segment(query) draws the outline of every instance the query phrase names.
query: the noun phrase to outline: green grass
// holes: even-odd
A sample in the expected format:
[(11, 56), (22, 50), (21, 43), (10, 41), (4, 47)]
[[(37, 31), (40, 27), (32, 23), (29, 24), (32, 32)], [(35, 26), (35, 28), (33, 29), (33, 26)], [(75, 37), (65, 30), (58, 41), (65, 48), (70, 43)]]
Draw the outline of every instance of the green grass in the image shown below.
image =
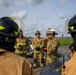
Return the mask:
[(65, 37), (61, 38), (62, 37), (58, 38), (59, 42), (60, 42), (60, 46), (69, 45), (71, 44), (73, 40), (72, 39), (71, 37)]
[(60, 46), (66, 45), (70, 45), (72, 42), (73, 41), (72, 38), (67, 37), (65, 38), (58, 38), (60, 43)]

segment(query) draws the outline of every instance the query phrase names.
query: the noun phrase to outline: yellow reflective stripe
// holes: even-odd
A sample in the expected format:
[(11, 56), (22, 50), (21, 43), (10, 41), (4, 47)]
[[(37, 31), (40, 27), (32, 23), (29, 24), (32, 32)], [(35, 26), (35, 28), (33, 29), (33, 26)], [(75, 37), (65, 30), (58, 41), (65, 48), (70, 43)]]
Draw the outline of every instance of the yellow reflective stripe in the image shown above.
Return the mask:
[(13, 47), (16, 48), (16, 46)]
[(5, 28), (5, 27), (1, 25), (0, 26), (0, 30), (6, 29)]
[(17, 46), (22, 45), (26, 45), (26, 43), (18, 43), (16, 44)]
[(22, 44), (20, 43), (15, 44), (18, 46)]
[(34, 46), (34, 48), (38, 47), (42, 48), (42, 45), (38, 45), (40, 46)]
[(21, 54), (24, 52), (20, 51), (18, 52)]
[(23, 51), (23, 53), (27, 53), (29, 51)]
[(70, 29), (73, 30), (74, 28), (74, 26), (71, 26)]
[(15, 53), (19, 53), (19, 50), (15, 50)]
[(15, 53), (20, 54), (24, 53), (23, 52), (18, 50), (15, 50)]
[(40, 51), (36, 51), (36, 53), (42, 53), (41, 49)]
[(35, 63), (34, 62), (33, 67), (37, 67), (37, 64)]
[(25, 51), (21, 50), (23, 51), (15, 50), (15, 53), (19, 53), (17, 54), (21, 53), (20, 54), (28, 52), (29, 51)]
[(21, 43), (21, 45), (26, 45), (26, 43)]
[(39, 47), (42, 48), (42, 45)]
[(42, 45), (40, 43), (35, 45), (36, 47), (40, 47)]
[(18, 35), (18, 32), (16, 31), (14, 31), (15, 35)]
[(34, 44), (34, 48), (36, 48), (36, 46)]

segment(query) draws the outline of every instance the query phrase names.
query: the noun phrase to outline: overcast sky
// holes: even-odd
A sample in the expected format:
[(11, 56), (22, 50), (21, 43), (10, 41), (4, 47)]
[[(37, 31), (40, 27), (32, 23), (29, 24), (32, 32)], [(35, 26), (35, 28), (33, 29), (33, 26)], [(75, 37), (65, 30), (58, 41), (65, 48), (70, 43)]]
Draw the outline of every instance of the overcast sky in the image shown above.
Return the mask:
[(58, 33), (57, 37), (58, 36), (60, 36), (64, 33), (65, 34), (64, 26), (67, 19), (71, 18), (75, 13), (76, 15), (76, 0), (0, 0), (0, 17), (7, 16), (12, 16), (10, 15), (15, 16), (17, 17), (23, 21), (25, 26), (24, 25), (25, 29), (24, 34), (26, 36), (34, 36), (34, 32), (35, 34), (36, 30), (39, 30), (41, 32), (42, 36), (45, 36), (45, 34), (48, 28), (54, 28)]

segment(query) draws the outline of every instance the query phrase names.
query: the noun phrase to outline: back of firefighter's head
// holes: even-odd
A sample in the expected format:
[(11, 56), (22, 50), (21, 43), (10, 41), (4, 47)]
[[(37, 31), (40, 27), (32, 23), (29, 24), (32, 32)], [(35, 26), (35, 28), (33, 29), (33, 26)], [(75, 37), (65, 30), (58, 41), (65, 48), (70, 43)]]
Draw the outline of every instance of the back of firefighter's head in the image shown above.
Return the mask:
[(8, 17), (3, 17), (1, 18), (0, 19), (0, 48), (12, 51), (16, 50), (14, 48), (15, 41), (18, 35), (18, 26), (14, 20), (12, 18)]
[(40, 31), (36, 31), (35, 34), (36, 35), (41, 35)]
[(70, 33), (74, 40), (75, 37), (76, 39), (76, 15), (75, 15), (69, 20), (68, 25), (68, 30), (69, 32), (67, 33)]

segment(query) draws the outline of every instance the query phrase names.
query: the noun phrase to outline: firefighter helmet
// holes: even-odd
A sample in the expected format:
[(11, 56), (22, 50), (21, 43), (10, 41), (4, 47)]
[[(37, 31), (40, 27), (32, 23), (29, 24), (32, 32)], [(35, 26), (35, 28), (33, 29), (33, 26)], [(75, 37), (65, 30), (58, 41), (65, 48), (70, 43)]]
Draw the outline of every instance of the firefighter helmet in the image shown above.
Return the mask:
[(76, 32), (76, 14), (69, 20), (68, 25), (68, 29), (69, 33)]
[(18, 33), (18, 25), (17, 24), (12, 18), (8, 17), (4, 17), (0, 18), (0, 34), (8, 37), (17, 37)]
[(39, 34), (40, 35), (41, 35), (40, 31), (36, 31), (35, 35)]
[(49, 30), (52, 28), (48, 28), (48, 30), (46, 32), (46, 36), (48, 36), (49, 32)]
[(68, 25), (68, 32), (69, 30), (68, 34), (69, 32), (74, 39), (76, 36), (76, 14), (69, 20)]
[(48, 36), (50, 34), (57, 35), (58, 33), (57, 34), (55, 30), (51, 28), (52, 29), (50, 29), (46, 32)]

